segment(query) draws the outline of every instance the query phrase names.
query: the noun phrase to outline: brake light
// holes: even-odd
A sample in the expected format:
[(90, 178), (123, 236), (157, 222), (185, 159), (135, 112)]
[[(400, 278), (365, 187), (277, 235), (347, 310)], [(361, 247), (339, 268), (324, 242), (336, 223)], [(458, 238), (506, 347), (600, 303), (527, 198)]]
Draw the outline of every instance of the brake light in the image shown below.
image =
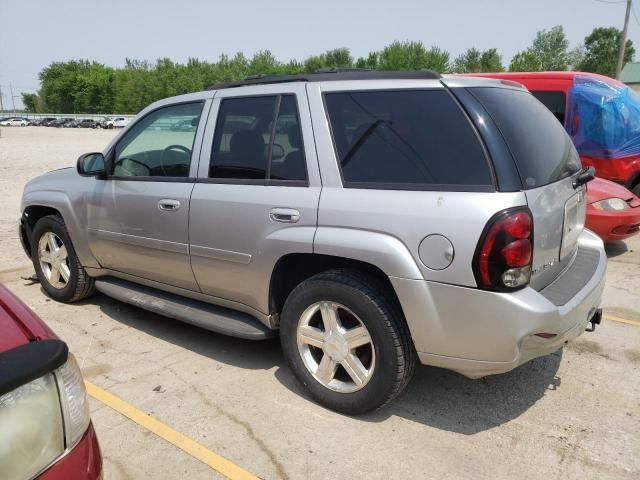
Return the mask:
[(482, 288), (496, 290), (512, 290), (526, 286), (530, 282), (533, 247), (533, 223), (531, 214), (528, 209), (519, 208), (506, 210), (494, 216), (488, 223), (478, 245), (474, 259), (474, 272), (478, 285)]

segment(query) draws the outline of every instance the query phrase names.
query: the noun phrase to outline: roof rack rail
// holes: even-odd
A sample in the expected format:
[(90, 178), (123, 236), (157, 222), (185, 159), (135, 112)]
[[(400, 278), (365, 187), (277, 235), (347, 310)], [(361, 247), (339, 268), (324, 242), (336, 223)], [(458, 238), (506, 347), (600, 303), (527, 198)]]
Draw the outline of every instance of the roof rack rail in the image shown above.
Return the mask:
[(353, 80), (398, 79), (411, 79), (415, 80), (426, 79), (441, 79), (440, 73), (430, 70), (408, 71), (391, 71), (350, 68), (338, 68), (333, 67), (317, 69), (314, 73), (291, 75), (271, 75), (259, 74), (247, 76), (244, 80), (236, 82), (230, 82), (210, 86), (207, 90), (214, 90), (240, 87), (250, 85), (272, 84), (292, 82), (307, 82)]

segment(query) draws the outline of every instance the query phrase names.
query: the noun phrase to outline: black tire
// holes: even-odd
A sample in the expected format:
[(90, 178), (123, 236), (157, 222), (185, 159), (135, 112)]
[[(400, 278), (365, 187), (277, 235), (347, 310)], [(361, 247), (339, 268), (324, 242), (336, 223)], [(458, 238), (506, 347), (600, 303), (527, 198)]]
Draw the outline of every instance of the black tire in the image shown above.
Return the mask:
[(631, 190), (633, 194), (639, 197), (640, 197), (640, 182), (634, 186)]
[[(32, 259), (36, 273), (43, 288), (50, 297), (59, 302), (70, 303), (78, 301), (88, 297), (95, 293), (94, 279), (87, 275), (78, 258), (63, 220), (59, 215), (49, 215), (38, 220), (33, 230), (31, 238), (31, 245)], [(64, 288), (57, 288), (51, 285), (42, 271), (39, 259), (39, 239), (48, 232), (53, 232), (63, 243), (67, 250), (69, 273), (69, 278)]]
[[(410, 334), (399, 305), (387, 286), (370, 277), (352, 270), (336, 269), (317, 274), (298, 285), (287, 298), (281, 315), (280, 334), (283, 351), (296, 377), (315, 401), (330, 409), (344, 414), (357, 415), (382, 407), (398, 396), (409, 382), (416, 364), (416, 354)], [(333, 391), (318, 381), (306, 366), (298, 349), (297, 336), (298, 323), (303, 312), (311, 305), (321, 301), (330, 301), (343, 305), (356, 315), (368, 331), (375, 349), (375, 366), (368, 382), (359, 390), (349, 393)]]

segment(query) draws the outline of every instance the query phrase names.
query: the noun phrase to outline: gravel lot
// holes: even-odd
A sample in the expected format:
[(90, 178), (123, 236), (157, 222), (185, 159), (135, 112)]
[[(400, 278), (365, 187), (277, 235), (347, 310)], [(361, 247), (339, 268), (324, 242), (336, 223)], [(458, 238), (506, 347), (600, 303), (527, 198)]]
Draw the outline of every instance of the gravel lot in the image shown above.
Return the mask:
[[(4, 197), (0, 215), (0, 279), (29, 305), (69, 344), (82, 366), (85, 378), (258, 476), (267, 479), (388, 478), (597, 479), (640, 479), (640, 326), (605, 320), (595, 333), (582, 336), (562, 351), (533, 361), (508, 374), (473, 380), (436, 368), (420, 367), (406, 392), (392, 406), (364, 417), (350, 418), (327, 411), (307, 400), (287, 367), (275, 341), (256, 343), (228, 338), (146, 312), (99, 295), (75, 305), (58, 304), (45, 297), (38, 285), (22, 279), (34, 271), (20, 247), (16, 230), (22, 186), (28, 179), (51, 169), (74, 165), (78, 154), (102, 149), (117, 131), (28, 127), (2, 128), (0, 139), (0, 188)], [(104, 454), (106, 479), (171, 478), (217, 478), (218, 473), (92, 398), (92, 414)], [(640, 239), (610, 246), (604, 305), (605, 314), (640, 323)]]

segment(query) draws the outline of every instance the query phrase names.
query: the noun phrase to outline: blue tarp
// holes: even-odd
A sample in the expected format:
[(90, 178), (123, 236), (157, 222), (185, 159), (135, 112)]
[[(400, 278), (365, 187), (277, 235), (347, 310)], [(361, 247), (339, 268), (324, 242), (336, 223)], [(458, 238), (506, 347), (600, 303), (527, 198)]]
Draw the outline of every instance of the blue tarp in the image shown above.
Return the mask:
[(576, 148), (580, 154), (597, 158), (618, 158), (634, 155), (640, 155), (640, 97), (628, 87), (622, 84), (600, 80), (583, 76), (575, 76), (573, 86), (569, 91), (571, 110), (566, 126)]

